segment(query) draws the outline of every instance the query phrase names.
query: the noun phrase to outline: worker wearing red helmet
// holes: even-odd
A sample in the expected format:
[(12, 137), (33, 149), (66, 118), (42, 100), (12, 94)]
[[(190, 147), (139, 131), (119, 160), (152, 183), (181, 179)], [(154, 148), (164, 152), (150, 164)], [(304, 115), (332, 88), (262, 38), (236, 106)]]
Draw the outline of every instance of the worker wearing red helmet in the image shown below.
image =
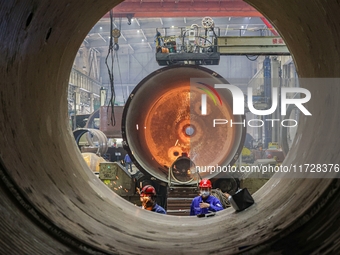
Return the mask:
[(140, 193), (140, 199), (142, 203), (142, 208), (147, 210), (152, 211), (157, 213), (166, 214), (166, 213), (165, 209), (156, 203), (156, 192), (155, 188), (151, 185), (147, 185), (143, 187)]
[(200, 183), (199, 184), (200, 191), (200, 195), (194, 198), (191, 205), (190, 215), (202, 215), (206, 214), (210, 212), (214, 212), (218, 211), (223, 210), (223, 207), (219, 199), (211, 195), (210, 196), (212, 187), (211, 181), (207, 179), (202, 179)]

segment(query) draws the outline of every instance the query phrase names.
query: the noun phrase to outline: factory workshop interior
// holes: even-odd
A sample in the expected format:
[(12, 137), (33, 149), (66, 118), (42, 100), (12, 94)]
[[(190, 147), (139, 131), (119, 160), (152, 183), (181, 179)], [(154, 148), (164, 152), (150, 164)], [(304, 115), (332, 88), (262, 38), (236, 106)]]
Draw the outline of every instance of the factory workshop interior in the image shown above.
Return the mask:
[[(339, 218), (340, 214), (339, 149), (337, 142), (337, 125), (340, 121), (338, 94), (340, 23), (339, 2), (322, 0), (301, 1), (283, 0), (264, 1), (256, 0), (200, 0), (160, 1), (146, 0), (106, 1), (29, 0), (2, 1), (0, 9), (1, 65), (0, 184), (0, 223), (1, 229), (0, 254), (340, 254)], [(203, 177), (211, 180), (214, 194), (222, 200), (225, 193), (235, 196), (241, 190), (248, 189), (255, 203), (240, 212), (223, 200), (225, 209), (203, 218), (189, 216), (190, 203), (198, 193), (198, 184)], [(141, 209), (139, 191), (150, 183), (157, 190), (157, 203), (166, 209), (167, 216)], [(260, 165), (282, 170), (265, 173), (242, 171)], [(236, 171), (218, 172), (218, 167), (232, 169)], [(131, 168), (126, 160), (126, 154), (132, 158)], [(214, 166), (208, 171), (202, 171), (203, 166)]]

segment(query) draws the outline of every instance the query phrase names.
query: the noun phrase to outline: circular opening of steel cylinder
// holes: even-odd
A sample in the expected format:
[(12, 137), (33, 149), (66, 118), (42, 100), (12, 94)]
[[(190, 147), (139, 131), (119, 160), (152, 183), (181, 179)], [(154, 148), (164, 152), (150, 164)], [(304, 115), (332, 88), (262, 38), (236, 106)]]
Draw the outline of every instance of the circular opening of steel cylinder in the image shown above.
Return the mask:
[[(201, 166), (232, 165), (242, 149), (245, 135), (245, 127), (241, 125), (216, 125), (215, 120), (221, 120), (242, 123), (243, 116), (232, 115), (232, 93), (226, 89), (214, 89), (215, 84), (229, 84), (226, 80), (211, 70), (202, 67), (190, 65), (176, 65), (157, 70), (141, 81), (135, 88), (124, 109), (122, 121), (122, 130), (123, 138), (126, 142), (126, 148), (138, 163), (140, 168), (155, 177), (160, 181), (166, 182), (168, 178), (168, 169), (182, 153), (186, 153), (196, 166), (197, 171)], [(218, 174), (207, 171), (200, 178), (212, 178)], [(190, 175), (190, 179), (196, 182), (199, 177), (194, 170)]]

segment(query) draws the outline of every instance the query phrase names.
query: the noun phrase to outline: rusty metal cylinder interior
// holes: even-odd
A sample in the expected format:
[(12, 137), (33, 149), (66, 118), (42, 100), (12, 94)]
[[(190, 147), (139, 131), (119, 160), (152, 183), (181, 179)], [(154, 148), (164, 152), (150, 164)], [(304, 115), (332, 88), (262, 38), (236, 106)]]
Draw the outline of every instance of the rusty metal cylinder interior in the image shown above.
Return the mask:
[[(215, 72), (206, 68), (190, 65), (176, 65), (157, 70), (141, 81), (132, 92), (125, 106), (123, 114), (122, 133), (128, 150), (140, 168), (159, 180), (164, 182), (168, 182), (168, 172), (170, 167), (176, 159), (184, 153), (188, 155), (195, 166), (213, 166), (220, 165), (225, 166), (234, 163), (242, 149), (246, 130), (243, 125), (225, 125), (213, 128), (214, 119), (226, 119), (241, 124), (245, 116), (232, 114), (232, 95), (228, 89), (214, 89), (214, 85), (219, 84), (228, 84), (228, 82)], [(183, 180), (188, 184), (197, 182), (199, 177), (194, 168), (184, 173)], [(201, 98), (204, 93), (210, 93), (212, 99), (206, 101), (206, 114), (202, 115)], [(202, 171), (201, 178), (210, 178), (216, 176), (217, 172)], [(215, 105), (213, 100), (221, 99), (220, 104)], [(217, 95), (213, 95), (208, 89), (213, 89)], [(180, 182), (176, 177), (174, 183)]]
[[(88, 32), (99, 19), (121, 1), (93, 0), (74, 1), (62, 0), (20, 0), (16, 1), (1, 1), (0, 16), (0, 134), (0, 173), (1, 177), (0, 194), (0, 254), (234, 254), (238, 253), (259, 254), (339, 254), (340, 182), (336, 179), (311, 179), (273, 178), (254, 194), (255, 203), (250, 210), (237, 214), (231, 209), (223, 210), (211, 218), (181, 217), (153, 214), (136, 207), (113, 193), (93, 175), (82, 159), (74, 140), (68, 122), (66, 97), (69, 75), (77, 50)], [(283, 0), (246, 0), (258, 9), (277, 29), (287, 44), (295, 62), (299, 77), (339, 77), (340, 6), (337, 1), (315, 0), (305, 1)], [(306, 106), (313, 114), (312, 118), (301, 117), (295, 141), (284, 164), (301, 164), (312, 161), (316, 157), (339, 164), (340, 91), (339, 87), (307, 87), (316, 99)]]

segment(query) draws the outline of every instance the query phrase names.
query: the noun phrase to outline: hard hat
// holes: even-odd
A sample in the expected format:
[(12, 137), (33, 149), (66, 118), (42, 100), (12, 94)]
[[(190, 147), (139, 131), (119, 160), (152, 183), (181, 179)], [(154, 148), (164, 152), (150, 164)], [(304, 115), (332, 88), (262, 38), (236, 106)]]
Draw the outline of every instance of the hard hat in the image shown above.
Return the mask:
[(143, 187), (140, 193), (140, 196), (156, 196), (156, 192), (155, 188), (151, 185), (147, 185)]
[(212, 185), (210, 180), (208, 179), (202, 179), (199, 184), (199, 187), (202, 188), (212, 188)]

